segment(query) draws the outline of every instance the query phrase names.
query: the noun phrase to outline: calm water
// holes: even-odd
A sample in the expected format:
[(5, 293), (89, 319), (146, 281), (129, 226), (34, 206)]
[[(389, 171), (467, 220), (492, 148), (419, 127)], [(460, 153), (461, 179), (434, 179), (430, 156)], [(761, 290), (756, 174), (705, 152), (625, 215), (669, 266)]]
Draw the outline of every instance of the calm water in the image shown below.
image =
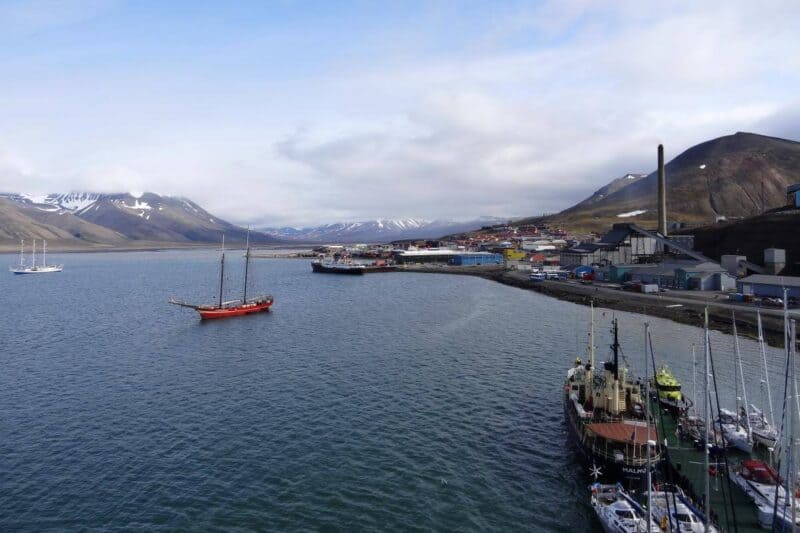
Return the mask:
[[(587, 502), (589, 479), (567, 446), (560, 393), (566, 368), (585, 351), (587, 308), (471, 277), (397, 273), (353, 277), (312, 274), (307, 261), (257, 260), (251, 293), (268, 290), (277, 298), (272, 313), (202, 324), (193, 312), (165, 304), (170, 295), (192, 300), (214, 300), (218, 260), (212, 251), (64, 255), (64, 273), (41, 276), (0, 275), (2, 334), (0, 338), (0, 530), (232, 528), (286, 530), (598, 530)], [(620, 312), (625, 356), (642, 371), (642, 323), (651, 321), (658, 360), (669, 362), (690, 393), (692, 369), (690, 344), (702, 342), (702, 330)], [(720, 383), (731, 383), (730, 338), (715, 333)], [(757, 345), (742, 341), (756, 402), (760, 403)], [(607, 354), (609, 313), (598, 312), (598, 355)], [(776, 384), (780, 353), (770, 350)], [(239, 275), (241, 258), (235, 257), (229, 270)], [(240, 280), (233, 274), (229, 283), (238, 290)], [(732, 386), (722, 396), (732, 402)]]

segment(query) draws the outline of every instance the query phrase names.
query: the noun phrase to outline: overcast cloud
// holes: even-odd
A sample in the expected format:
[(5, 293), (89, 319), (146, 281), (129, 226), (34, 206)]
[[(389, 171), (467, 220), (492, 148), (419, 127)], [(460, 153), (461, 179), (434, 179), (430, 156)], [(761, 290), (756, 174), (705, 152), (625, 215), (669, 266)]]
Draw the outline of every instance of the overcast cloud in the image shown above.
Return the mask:
[(479, 215), (522, 216), (555, 211), (575, 203), (616, 176), (653, 170), (657, 143), (663, 142), (670, 158), (697, 142), (743, 130), (800, 140), (800, 2), (668, 2), (658, 10), (647, 2), (462, 3), (237, 3), (237, 7), (197, 7), (195, 3), (53, 2), (4, 3), (0, 9), (0, 190), (39, 193), (70, 190), (145, 191), (188, 196), (219, 216), (241, 223), (300, 225), (380, 217), (467, 218)]

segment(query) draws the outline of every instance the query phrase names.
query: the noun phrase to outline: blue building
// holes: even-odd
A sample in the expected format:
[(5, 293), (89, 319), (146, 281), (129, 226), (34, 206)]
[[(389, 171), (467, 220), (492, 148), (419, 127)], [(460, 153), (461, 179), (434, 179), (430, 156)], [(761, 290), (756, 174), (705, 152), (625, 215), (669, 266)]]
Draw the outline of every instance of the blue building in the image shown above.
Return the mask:
[(788, 204), (796, 207), (800, 207), (800, 184), (794, 184), (787, 187), (787, 198)]
[(736, 281), (737, 292), (744, 294), (762, 297), (772, 297), (783, 298), (784, 294), (784, 289), (786, 289), (789, 297), (800, 299), (800, 277), (769, 275), (754, 274)]
[(467, 252), (455, 255), (448, 261), (449, 264), (459, 266), (473, 266), (495, 264), (503, 264), (503, 258), (502, 254), (483, 252)]

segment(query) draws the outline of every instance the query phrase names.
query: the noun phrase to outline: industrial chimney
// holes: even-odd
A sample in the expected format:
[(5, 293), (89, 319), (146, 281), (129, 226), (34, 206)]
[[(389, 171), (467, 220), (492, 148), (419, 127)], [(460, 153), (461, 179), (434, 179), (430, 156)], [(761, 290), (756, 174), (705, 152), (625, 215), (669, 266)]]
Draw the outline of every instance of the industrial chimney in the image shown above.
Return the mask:
[(662, 234), (665, 238), (667, 235), (666, 191), (663, 144), (658, 146), (658, 232)]

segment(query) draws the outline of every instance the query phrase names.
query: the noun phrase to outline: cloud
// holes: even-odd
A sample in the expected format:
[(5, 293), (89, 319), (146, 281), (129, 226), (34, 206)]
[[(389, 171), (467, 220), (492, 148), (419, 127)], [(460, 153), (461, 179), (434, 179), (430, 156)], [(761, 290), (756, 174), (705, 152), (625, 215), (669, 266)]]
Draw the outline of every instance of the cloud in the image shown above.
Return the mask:
[[(637, 2), (598, 3), (574, 1), (517, 7), (483, 6), (473, 14), (446, 8), (409, 14), (407, 23), (378, 19), (356, 22), (373, 30), (352, 37), (348, 26), (332, 29), (315, 20), (305, 20), (264, 37), (214, 34), (215, 47), (192, 55), (191, 41), (170, 49), (169, 40), (151, 55), (127, 57), (118, 64), (101, 54), (102, 63), (64, 72), (36, 69), (36, 58), (22, 58), (30, 78), (0, 88), (0, 148), (17, 155), (0, 158), (0, 172), (7, 187), (23, 180), (47, 189), (140, 189), (189, 196), (219, 215), (238, 222), (297, 225), (381, 217), (460, 218), (478, 215), (523, 216), (558, 210), (577, 202), (616, 176), (654, 169), (656, 144), (664, 142), (669, 158), (698, 142), (742, 130), (800, 138), (800, 103), (794, 94), (800, 83), (800, 40), (794, 24), (800, 17), (798, 2), (729, 2), (722, 8), (708, 3), (670, 2), (656, 8)], [(71, 51), (70, 59), (95, 58), (102, 43)], [(293, 46), (277, 46), (287, 57), (266, 56), (284, 38)], [(305, 49), (295, 46), (302, 34), (317, 46)], [(4, 79), (21, 79), (5, 70)]]

